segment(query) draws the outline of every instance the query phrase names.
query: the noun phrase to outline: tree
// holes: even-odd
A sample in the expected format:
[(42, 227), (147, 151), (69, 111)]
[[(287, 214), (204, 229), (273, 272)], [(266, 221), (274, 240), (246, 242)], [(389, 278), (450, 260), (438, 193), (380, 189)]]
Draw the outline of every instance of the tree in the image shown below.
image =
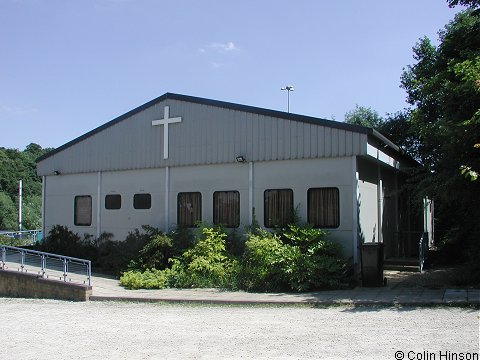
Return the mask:
[(357, 104), (354, 109), (346, 113), (345, 116), (344, 122), (350, 124), (359, 125), (368, 127), (378, 129), (383, 122), (383, 118), (374, 110), (369, 107), (364, 107)]
[[(436, 200), (436, 209), (439, 221), (446, 231), (446, 238), (452, 241), (461, 241), (465, 249), (473, 243), (477, 255), (480, 248), (478, 239), (480, 234), (480, 183), (465, 180), (460, 171), (462, 167), (480, 169), (480, 155), (474, 144), (479, 143), (480, 127), (480, 13), (470, 9), (459, 13), (455, 17), (439, 34), (440, 43), (438, 47), (433, 46), (428, 38), (420, 39), (413, 49), (415, 64), (408, 66), (402, 74), (401, 83), (407, 94), (407, 100), (413, 107), (410, 113), (410, 120), (413, 131), (418, 135), (418, 156), (425, 168), (418, 185), (419, 195), (427, 195)], [(451, 6), (459, 2), (451, 1)], [(469, 1), (473, 5), (478, 2)]]
[(30, 143), (23, 152), (16, 149), (0, 148), (0, 230), (16, 230), (18, 226), (17, 222), (18, 196), (18, 183), (21, 178), (23, 182), (23, 201), (22, 205), (23, 223), (23, 229), (32, 229), (40, 227), (41, 209), (41, 180), (36, 173), (36, 159), (52, 149), (44, 149), (38, 144)]
[(401, 148), (408, 155), (418, 161), (420, 161), (418, 154), (420, 143), (419, 138), (413, 128), (412, 123), (410, 120), (410, 113), (407, 109), (393, 114), (388, 114), (381, 125), (376, 129), (379, 131), (390, 140)]
[(458, 5), (461, 5), (469, 7), (473, 9), (479, 7), (480, 5), (480, 0), (447, 0), (449, 7), (453, 8), (454, 7)]
[(12, 200), (9, 195), (4, 192), (0, 192), (0, 229), (5, 230), (17, 230), (17, 212), (15, 204)]
[(345, 123), (359, 125), (373, 128), (381, 133), (398, 146), (407, 154), (413, 158), (419, 161), (418, 153), (419, 143), (419, 139), (414, 130), (413, 129), (410, 119), (410, 112), (407, 110), (397, 112), (393, 114), (389, 114), (384, 118), (379, 115), (378, 112), (369, 107), (365, 107), (356, 105), (355, 109), (351, 110), (345, 114)]

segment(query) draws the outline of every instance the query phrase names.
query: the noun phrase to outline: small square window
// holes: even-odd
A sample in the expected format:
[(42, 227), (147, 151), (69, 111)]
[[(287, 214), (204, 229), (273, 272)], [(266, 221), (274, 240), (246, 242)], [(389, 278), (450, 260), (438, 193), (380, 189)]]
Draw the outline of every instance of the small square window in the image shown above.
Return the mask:
[(106, 195), (105, 198), (105, 209), (111, 210), (120, 209), (121, 207), (121, 195), (117, 194), (113, 194), (111, 195)]
[(133, 202), (134, 206), (134, 209), (150, 209), (151, 207), (151, 194), (147, 193), (143, 193), (141, 194), (134, 194)]

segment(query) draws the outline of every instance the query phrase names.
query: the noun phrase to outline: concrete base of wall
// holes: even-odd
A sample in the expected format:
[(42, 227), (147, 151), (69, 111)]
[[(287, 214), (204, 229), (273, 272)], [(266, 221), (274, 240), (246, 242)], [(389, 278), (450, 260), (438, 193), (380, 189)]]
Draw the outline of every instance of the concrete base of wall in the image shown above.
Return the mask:
[(42, 278), (35, 274), (24, 273), (16, 271), (4, 270), (0, 270), (0, 296), (5, 297), (40, 298), (79, 301), (88, 301), (92, 293), (92, 287), (87, 285), (69, 283), (61, 281)]

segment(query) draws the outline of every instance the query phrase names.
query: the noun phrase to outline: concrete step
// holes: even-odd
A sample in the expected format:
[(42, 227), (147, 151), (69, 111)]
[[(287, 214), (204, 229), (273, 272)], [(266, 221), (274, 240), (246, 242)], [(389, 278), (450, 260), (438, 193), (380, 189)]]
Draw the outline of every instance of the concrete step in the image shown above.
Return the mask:
[(385, 263), (384, 265), (384, 269), (387, 270), (401, 271), (412, 272), (420, 272), (420, 267), (417, 265), (408, 265), (396, 264), (388, 263), (390, 264)]

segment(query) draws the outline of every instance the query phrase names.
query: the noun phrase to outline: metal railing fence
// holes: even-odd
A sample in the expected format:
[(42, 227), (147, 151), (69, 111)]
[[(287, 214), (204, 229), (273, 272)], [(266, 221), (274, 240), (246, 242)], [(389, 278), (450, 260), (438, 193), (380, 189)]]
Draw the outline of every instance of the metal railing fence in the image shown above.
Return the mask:
[(91, 286), (91, 261), (72, 257), (54, 254), (32, 250), (10, 246), (0, 245), (0, 268), (3, 270), (10, 270), (15, 269), (18, 271), (28, 273), (35, 273), (44, 278), (60, 280), (67, 282), (78, 283), (82, 283)]

